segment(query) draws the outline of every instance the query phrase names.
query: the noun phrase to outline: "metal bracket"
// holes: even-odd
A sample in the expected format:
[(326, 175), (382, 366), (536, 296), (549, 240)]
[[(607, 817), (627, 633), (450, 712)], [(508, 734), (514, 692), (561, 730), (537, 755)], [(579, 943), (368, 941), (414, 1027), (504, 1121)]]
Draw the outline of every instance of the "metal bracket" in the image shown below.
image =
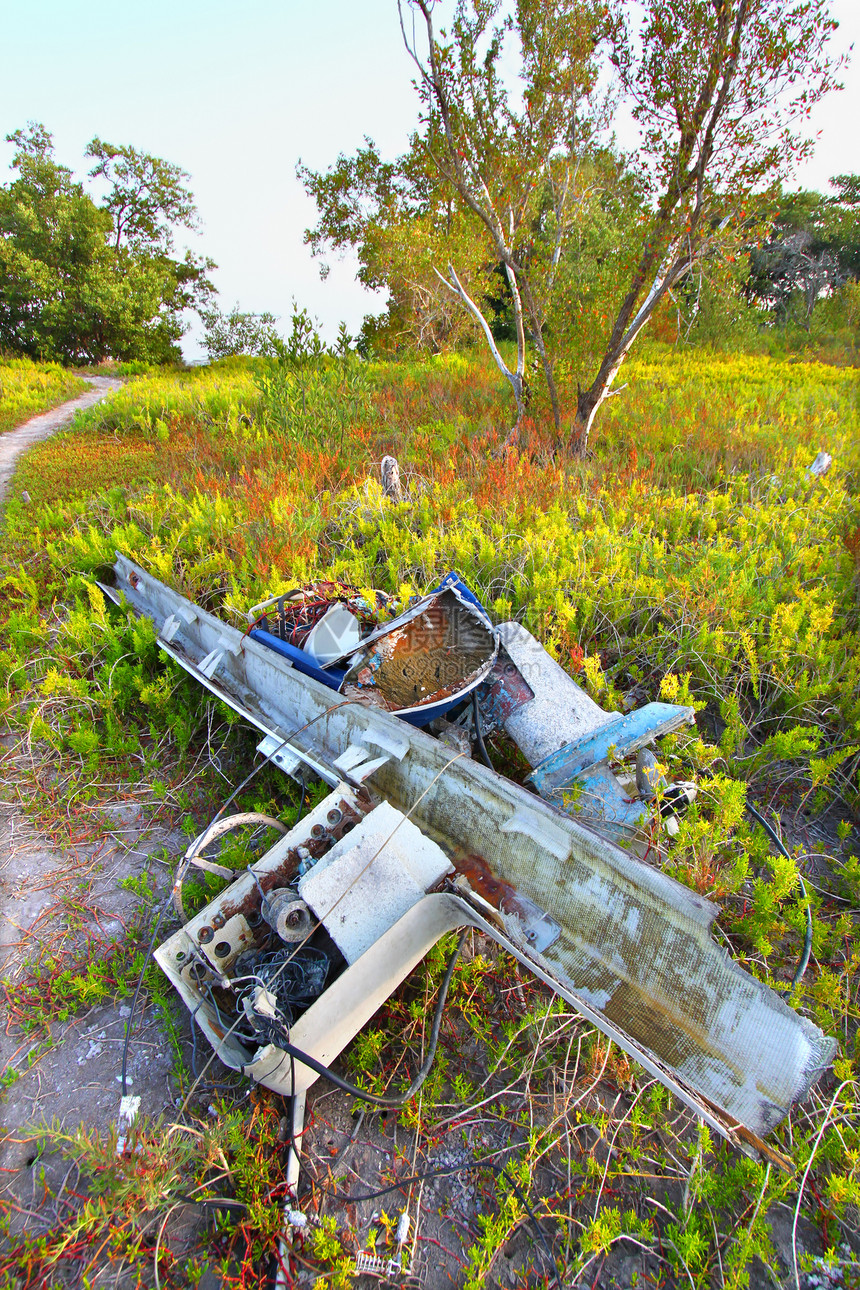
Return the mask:
[(199, 672), (205, 677), (210, 679), (218, 668), (224, 656), (224, 650), (215, 648), (199, 662), (198, 667)]
[(516, 897), (516, 905), (515, 916), (522, 927), (526, 943), (531, 950), (542, 953), (556, 941), (561, 934), (561, 926), (536, 904), (528, 898), (518, 893)]
[(339, 771), (353, 784), (360, 785), (376, 771), (391, 759), (388, 755), (376, 758), (368, 759), (368, 752), (367, 748), (357, 744), (350, 744), (344, 753), (331, 764)]
[(298, 771), (304, 763), (299, 755), (287, 744), (273, 735), (268, 735), (257, 746), (256, 751), (268, 759), (286, 774), (294, 778), (298, 778)]
[(397, 737), (387, 730), (372, 726), (360, 733), (360, 741), (367, 746), (374, 746), (381, 749), (391, 757), (400, 762), (409, 751), (410, 745), (408, 737)]
[(180, 608), (168, 615), (163, 624), (160, 635), (160, 639), (168, 643), (172, 641), (183, 626), (191, 626), (197, 619), (197, 613), (184, 608)]

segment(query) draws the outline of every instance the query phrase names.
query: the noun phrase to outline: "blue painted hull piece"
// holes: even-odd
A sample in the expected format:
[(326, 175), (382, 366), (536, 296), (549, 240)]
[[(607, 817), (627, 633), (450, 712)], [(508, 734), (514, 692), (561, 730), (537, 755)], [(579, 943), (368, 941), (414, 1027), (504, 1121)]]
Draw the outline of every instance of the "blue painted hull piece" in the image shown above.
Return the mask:
[(262, 629), (255, 628), (248, 633), (251, 637), (290, 661), (297, 670), (334, 690), (338, 690), (346, 674), (346, 670), (333, 667), (323, 669), (312, 655), (282, 640), (274, 634)]
[(459, 694), (453, 699), (428, 706), (419, 710), (408, 710), (393, 713), (407, 723), (418, 728), (426, 727), (433, 719), (446, 715), (463, 703), (463, 696)]
[(619, 716), (579, 739), (564, 746), (541, 762), (528, 778), (541, 796), (574, 815), (580, 810), (612, 829), (629, 832), (639, 827), (647, 827), (653, 805), (635, 796), (631, 799), (616, 778), (609, 765), (612, 759), (625, 757), (689, 719), (689, 708), (654, 701), (627, 715)]
[(463, 599), (467, 601), (477, 609), (488, 627), (492, 630), (492, 623), (485, 607), (459, 575), (455, 571), (450, 571), (442, 579), (438, 585), (426, 594), (432, 595), (448, 589), (455, 589)]
[(606, 762), (610, 756), (621, 758), (663, 734), (677, 728), (685, 718), (688, 709), (680, 706), (657, 702), (652, 702), (626, 715), (621, 715), (580, 739), (565, 745), (536, 766), (528, 778), (542, 796), (550, 800), (555, 793), (570, 787), (594, 768)]

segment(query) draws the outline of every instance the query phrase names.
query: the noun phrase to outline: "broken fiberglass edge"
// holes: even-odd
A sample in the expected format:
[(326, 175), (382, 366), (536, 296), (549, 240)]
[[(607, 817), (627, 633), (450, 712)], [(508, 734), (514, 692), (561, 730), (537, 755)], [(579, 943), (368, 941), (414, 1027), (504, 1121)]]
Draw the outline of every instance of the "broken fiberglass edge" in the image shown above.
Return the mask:
[[(325, 989), (294, 1025), (292, 1041), (322, 1061), (330, 1062), (438, 938), (452, 927), (473, 924), (494, 938), (670, 1089), (710, 1126), (742, 1148), (786, 1163), (762, 1140), (807, 1093), (835, 1055), (835, 1042), (736, 964), (709, 936), (717, 907), (528, 791), (383, 710), (341, 697), (291, 666), (288, 660), (210, 615), (120, 556), (114, 568), (117, 593), (154, 621), (162, 648), (194, 677), (263, 733), (260, 749), (287, 772), (307, 765), (337, 791), (302, 826), (317, 827), (315, 855), (293, 830), (253, 867), (262, 888), (301, 887), (300, 871), (332, 850), (328, 883), (308, 894), (336, 965)], [(280, 1091), (289, 1092), (289, 1065), (276, 1043), (231, 1053), (223, 1021), (174, 956), (180, 952), (203, 973), (217, 973), (222, 1007), (234, 1006), (229, 978), (241, 953), (259, 951), (262, 897), (253, 877), (246, 874), (158, 951), (160, 961), (222, 1056)], [(359, 845), (334, 836), (328, 815), (353, 811), (352, 828), (369, 823), (383, 805), (400, 815), (368, 864), (383, 861), (391, 885), (388, 916), (367, 935), (368, 900), (359, 908), (347, 898), (362, 870), (355, 868)], [(394, 884), (396, 839), (408, 824), (441, 853), (446, 872), (431, 885), (435, 866)], [(567, 752), (570, 764), (594, 767), (600, 735), (583, 704), (582, 756)], [(209, 943), (194, 934), (216, 916), (223, 933)], [(339, 948), (339, 917), (356, 922)], [(297, 1089), (316, 1078), (298, 1062)], [(635, 728), (628, 732), (631, 749), (649, 739)], [(617, 717), (601, 713), (607, 736)], [(524, 722), (528, 702), (513, 713)]]
[[(483, 607), (456, 574), (448, 573), (437, 588), (385, 622), (355, 589), (331, 583), (316, 583), (261, 603), (248, 612), (249, 635), (287, 658), (300, 671), (347, 696), (359, 697), (420, 727), (455, 708), (482, 683), (493, 668), (499, 652), (499, 640)], [(380, 608), (388, 609), (390, 598), (382, 597)]]

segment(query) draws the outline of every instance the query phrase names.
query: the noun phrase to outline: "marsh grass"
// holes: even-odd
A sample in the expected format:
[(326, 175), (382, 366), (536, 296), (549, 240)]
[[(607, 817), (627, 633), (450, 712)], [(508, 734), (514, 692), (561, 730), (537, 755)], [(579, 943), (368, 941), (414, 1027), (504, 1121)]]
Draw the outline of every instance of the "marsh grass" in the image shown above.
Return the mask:
[(14, 428), (30, 418), (48, 410), (84, 391), (88, 386), (81, 377), (53, 363), (37, 364), (28, 359), (5, 359), (0, 355), (0, 434)]
[[(641, 1284), (743, 1287), (763, 1263), (781, 1283), (806, 1276), (797, 1231), (852, 1276), (843, 1247), (855, 1248), (860, 1230), (856, 930), (860, 893), (856, 822), (860, 749), (860, 505), (860, 420), (856, 371), (812, 362), (652, 350), (627, 366), (628, 389), (612, 401), (588, 461), (562, 457), (538, 405), (515, 453), (495, 456), (506, 427), (505, 394), (493, 369), (475, 355), (368, 367), (347, 433), (335, 423), (305, 438), (269, 412), (252, 363), (232, 362), (188, 373), (144, 376), (24, 460), (9, 508), (0, 604), (5, 636), (0, 662), (10, 785), (39, 817), (59, 823), (131, 777), (148, 788), (152, 807), (201, 828), (226, 782), (241, 779), (253, 746), (229, 716), (161, 658), (150, 627), (107, 606), (93, 582), (121, 550), (202, 605), (237, 623), (244, 607), (310, 578), (334, 578), (410, 596), (456, 567), (499, 619), (520, 617), (605, 708), (662, 698), (698, 707), (698, 728), (662, 743), (669, 771), (699, 780), (700, 795), (663, 861), (673, 875), (721, 905), (718, 935), (748, 969), (776, 986), (790, 982), (806, 926), (805, 872), (813, 914), (813, 962), (789, 1000), (841, 1042), (835, 1070), (774, 1136), (797, 1170), (788, 1178), (717, 1143), (631, 1062), (487, 945), (476, 944), (456, 975), (440, 1059), (422, 1098), (400, 1117), (419, 1160), (457, 1141), (474, 1159), (499, 1148), (544, 1223), (564, 1283), (591, 1285), (635, 1253)], [(549, 1274), (517, 1199), (491, 1171), (473, 1188), (481, 1206), (453, 1216), (459, 1284), (476, 1288), (516, 1274), (547, 1285)], [(422, 1044), (426, 999), (443, 970), (440, 946), (359, 1037), (345, 1060), (370, 1083), (383, 1087)], [(334, 1284), (347, 1284), (362, 1230), (357, 1214), (327, 1198), (325, 1156), (309, 1158), (311, 1234), (300, 1256)], [(265, 1204), (252, 1218), (221, 1215), (227, 1285), (254, 1285), (239, 1248), (273, 1249), (274, 1218)], [(747, 794), (786, 823), (791, 860), (778, 857), (743, 812)], [(224, 1147), (227, 1174), (206, 1173), (201, 1153), (189, 1155), (195, 1186), (238, 1187), (244, 1165)], [(153, 1243), (132, 1247), (119, 1238), (107, 1261), (152, 1276)], [(397, 505), (382, 497), (377, 465), (385, 452), (398, 457), (406, 498)], [(160, 1284), (194, 1284), (166, 1240), (158, 1246)], [(247, 796), (250, 808), (283, 810), (283, 787), (272, 775)], [(131, 1225), (160, 1220), (175, 1198), (145, 1194)], [(26, 1266), (59, 1267), (62, 1225)], [(772, 1218), (794, 1214), (794, 1247), (776, 1246)], [(319, 375), (321, 408), (342, 377), (333, 361)], [(835, 458), (830, 474), (815, 480), (805, 470), (821, 448)], [(90, 1144), (96, 1175), (110, 1146)]]

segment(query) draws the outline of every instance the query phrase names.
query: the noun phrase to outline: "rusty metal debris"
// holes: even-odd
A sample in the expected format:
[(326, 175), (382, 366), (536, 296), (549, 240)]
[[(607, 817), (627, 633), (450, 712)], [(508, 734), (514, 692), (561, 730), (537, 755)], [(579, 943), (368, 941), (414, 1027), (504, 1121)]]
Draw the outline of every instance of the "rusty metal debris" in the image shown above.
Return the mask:
[(367, 639), (356, 652), (344, 679), (344, 693), (352, 685), (359, 691), (378, 691), (388, 710), (397, 712), (407, 720), (411, 715), (420, 717), (418, 724), (426, 724), (427, 712), (440, 716), (458, 703), (483, 681), (495, 662), (499, 646), (485, 616), (465, 598), (453, 582), (415, 604), (397, 619), (385, 625)]
[(481, 683), (494, 665), (500, 645), (485, 611), (457, 576), (449, 573), (434, 591), (394, 616), (394, 602), (379, 591), (373, 606), (355, 589), (322, 582), (264, 602), (248, 612), (249, 635), (288, 659), (295, 667), (345, 695), (363, 699), (414, 724), (425, 726), (457, 705)]
[[(287, 773), (315, 772), (334, 790), (322, 804), (160, 948), (156, 956), (222, 1060), (276, 1090), (301, 1096), (319, 1071), (285, 1054), (284, 1042), (325, 1068), (443, 933), (471, 925), (492, 937), (675, 1093), (706, 1123), (743, 1149), (786, 1163), (763, 1139), (805, 1095), (833, 1058), (835, 1043), (727, 956), (710, 936), (718, 908), (617, 844), (655, 809), (614, 773), (619, 750), (631, 754), (693, 716), (689, 709), (658, 704), (625, 716), (602, 711), (513, 623), (494, 629), (480, 606), (472, 614), (466, 588), (453, 594), (476, 648), (466, 656), (460, 693), (475, 692), (483, 717), (516, 739), (533, 768), (531, 792), (390, 712), (308, 673), (286, 654), (219, 621), (120, 556), (111, 593), (154, 621), (163, 650), (262, 733), (259, 750)], [(343, 674), (380, 673), (399, 650), (371, 664), (386, 631), (366, 634)], [(419, 624), (412, 642), (434, 641), (443, 661), (457, 645), (446, 623), (422, 624), (426, 603), (403, 625)], [(298, 945), (319, 951), (288, 984), (284, 968)], [(441, 690), (430, 687), (424, 662), (417, 669), (432, 713)], [(454, 701), (443, 724), (467, 722)], [(450, 583), (428, 598), (444, 610)], [(308, 933), (293, 941), (294, 917)], [(391, 703), (411, 696), (392, 690)]]

